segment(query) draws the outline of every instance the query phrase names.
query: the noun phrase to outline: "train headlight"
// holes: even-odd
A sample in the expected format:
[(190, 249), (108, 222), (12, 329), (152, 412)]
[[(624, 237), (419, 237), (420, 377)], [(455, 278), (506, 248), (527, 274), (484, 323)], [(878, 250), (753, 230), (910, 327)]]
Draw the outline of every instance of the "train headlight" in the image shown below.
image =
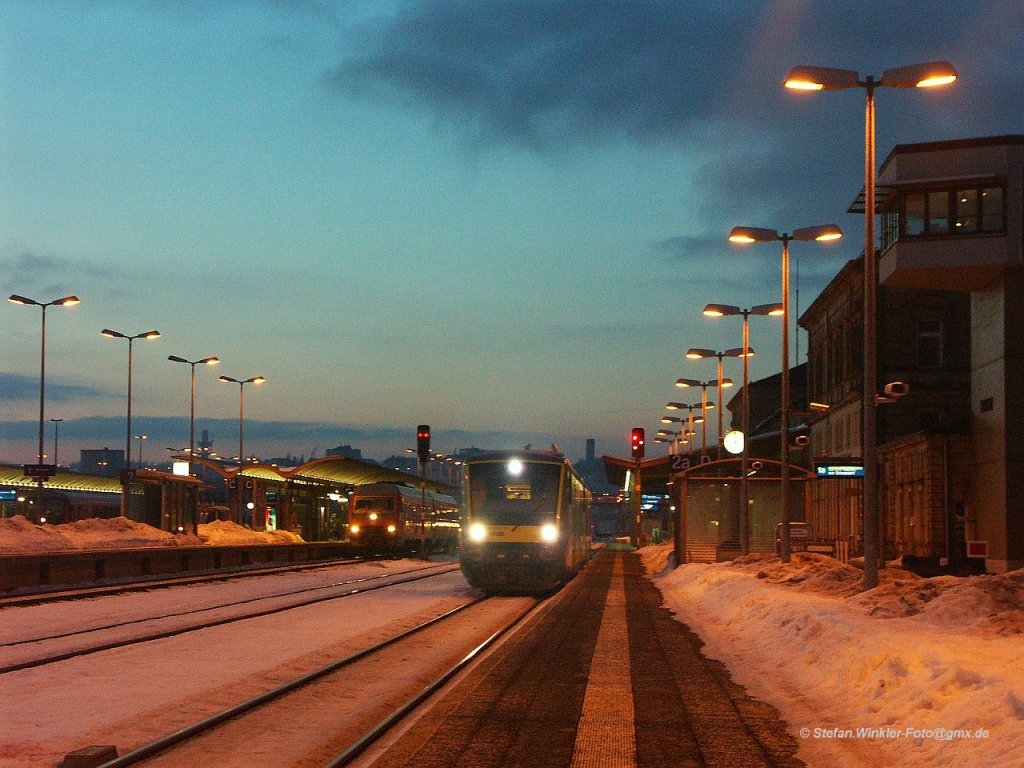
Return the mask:
[(553, 543), (557, 541), (559, 535), (558, 528), (555, 524), (547, 523), (542, 526), (540, 530), (540, 538), (546, 543)]
[(351, 525), (350, 528), (350, 532), (353, 534), (358, 534), (360, 531), (360, 526), (358, 525)]
[(388, 533), (392, 533), (392, 534), (396, 532), (396, 526), (392, 524), (387, 526), (387, 529)]
[(480, 523), (473, 523), (468, 530), (468, 536), (470, 541), (478, 543), (484, 541), (487, 537), (487, 531), (486, 526)]
[(374, 521), (378, 520), (378, 516), (375, 512), (369, 514), (369, 520)]

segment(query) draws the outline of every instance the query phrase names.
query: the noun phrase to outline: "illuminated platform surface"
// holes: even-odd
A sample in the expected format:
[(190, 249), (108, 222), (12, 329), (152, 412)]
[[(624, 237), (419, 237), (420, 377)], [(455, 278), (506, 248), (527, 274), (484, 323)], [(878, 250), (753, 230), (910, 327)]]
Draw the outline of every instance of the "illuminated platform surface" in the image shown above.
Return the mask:
[(700, 640), (661, 606), (661, 594), (645, 576), (638, 554), (604, 551), (545, 610), (474, 669), (373, 764), (379, 768), (436, 768), (465, 767), (628, 766), (775, 766), (788, 768), (805, 765), (794, 757), (797, 744), (774, 709), (750, 697), (730, 679), (723, 666), (700, 655)]

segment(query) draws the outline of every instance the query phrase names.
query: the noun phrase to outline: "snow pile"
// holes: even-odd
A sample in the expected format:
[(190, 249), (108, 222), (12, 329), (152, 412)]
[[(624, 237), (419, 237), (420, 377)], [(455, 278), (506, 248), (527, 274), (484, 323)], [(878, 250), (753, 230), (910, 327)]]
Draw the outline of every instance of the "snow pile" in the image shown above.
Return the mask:
[(44, 525), (38, 526), (28, 521), (24, 516), (19, 515), (14, 517), (0, 519), (0, 553), (19, 553), (57, 551), (75, 548), (72, 544), (57, 532), (58, 526)]
[(215, 520), (207, 524), (199, 524), (198, 529), (198, 535), (204, 544), (221, 546), (263, 544), (280, 544), (303, 543), (303, 539), (297, 534), (287, 531), (254, 531), (236, 523), (228, 521)]
[(254, 531), (230, 522), (218, 521), (198, 525), (198, 537), (190, 534), (175, 534), (123, 517), (104, 519), (93, 518), (62, 525), (35, 525), (21, 515), (0, 520), (0, 554), (36, 553), (60, 551), (175, 546), (278, 544), (302, 543), (303, 539), (296, 534), (286, 531)]
[[(1024, 749), (1024, 646), (1024, 570), (1000, 576), (920, 578), (899, 569), (885, 569), (881, 587), (861, 593), (861, 572), (818, 554), (794, 553), (793, 562), (784, 565), (772, 556), (750, 556), (728, 564), (689, 564), (655, 577), (669, 607), (706, 642), (705, 653), (726, 663), (738, 683), (780, 710), (800, 742), (800, 756), (810, 765), (877, 765), (898, 766), (969, 765), (979, 768), (1019, 765)], [(645, 563), (655, 573), (665, 566), (667, 553), (644, 552)]]
[(107, 519), (92, 518), (61, 525), (35, 525), (22, 516), (0, 519), (0, 553), (7, 554), (72, 550), (200, 545), (201, 541), (190, 535), (174, 534), (122, 517)]

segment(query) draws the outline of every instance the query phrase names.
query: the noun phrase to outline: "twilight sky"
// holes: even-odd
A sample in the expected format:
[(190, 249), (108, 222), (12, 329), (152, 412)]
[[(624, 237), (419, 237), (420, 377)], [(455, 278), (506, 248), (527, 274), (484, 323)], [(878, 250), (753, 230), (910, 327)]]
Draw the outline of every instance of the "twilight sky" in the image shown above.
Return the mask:
[[(878, 76), (887, 68), (947, 58), (961, 73), (954, 87), (927, 92), (881, 89), (877, 98), (879, 163), (895, 144), (1024, 132), (1024, 6), (1017, 0), (671, 2), (428, 0), (144, 0), (6, 1), (0, 10), (0, 288), (45, 302), (74, 292), (82, 305), (47, 310), (47, 418), (62, 418), (60, 461), (74, 460), (80, 447), (123, 447), (128, 344), (99, 336), (105, 326), (130, 335), (158, 328), (163, 338), (133, 343), (133, 432), (149, 432), (148, 460), (188, 443), (189, 369), (166, 358), (220, 356), (221, 366), (197, 369), (197, 429), (208, 428), (218, 450), (237, 453), (238, 389), (215, 378), (266, 375), (266, 385), (246, 388), (246, 447), (262, 452), (306, 454), (349, 442), (377, 459), (413, 446), (416, 423), (430, 423), (437, 451), (556, 442), (575, 459), (592, 436), (600, 452), (625, 455), (632, 425), (654, 431), (678, 376), (712, 380), (716, 366), (683, 358), (688, 346), (727, 349), (741, 344), (739, 319), (706, 320), (700, 311), (709, 300), (747, 306), (779, 299), (781, 246), (731, 246), (725, 236), (737, 223), (781, 230), (837, 222), (848, 235), (838, 245), (793, 244), (802, 310), (862, 246), (863, 218), (845, 212), (863, 184), (863, 90), (797, 95), (780, 85), (791, 65), (838, 66)], [(40, 311), (4, 302), (0, 315), (0, 462), (35, 462), (38, 409)], [(753, 378), (779, 371), (778, 320), (752, 318)], [(738, 361), (725, 374), (740, 379)]]

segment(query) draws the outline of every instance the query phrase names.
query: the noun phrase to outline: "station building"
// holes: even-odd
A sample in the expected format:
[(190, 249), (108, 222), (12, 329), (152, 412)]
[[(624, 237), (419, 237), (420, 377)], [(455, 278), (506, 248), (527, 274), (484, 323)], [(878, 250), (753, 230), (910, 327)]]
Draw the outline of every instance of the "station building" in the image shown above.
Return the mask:
[[(892, 380), (910, 384), (910, 393), (899, 402), (879, 407), (879, 452), (882, 504), (887, 524), (887, 553), (955, 563), (969, 554), (983, 560), (987, 571), (1000, 572), (1024, 567), (1024, 438), (1022, 431), (1024, 389), (1024, 313), (1024, 136), (1013, 135), (896, 146), (882, 164), (878, 178), (877, 210), (882, 219), (879, 259), (879, 389)], [(827, 415), (811, 426), (811, 449), (816, 458), (860, 456), (863, 262), (849, 262), (799, 320), (809, 335), (809, 387), (811, 399), (831, 405)], [(861, 489), (857, 481), (815, 483), (810, 512), (812, 524), (822, 534), (860, 542)], [(864, 213), (862, 197), (849, 210)]]
[[(926, 571), (930, 566), (997, 573), (1024, 568), (1024, 345), (1024, 134), (895, 146), (879, 170), (876, 203), (880, 226), (878, 311), (879, 393), (889, 381), (910, 384), (909, 393), (878, 408), (881, 509), (886, 523), (884, 543), (887, 556), (901, 555)], [(798, 320), (809, 336), (806, 370), (806, 400), (792, 402), (791, 435), (807, 434), (809, 445), (790, 454), (794, 471), (829, 462), (857, 463), (861, 456), (863, 369), (863, 258), (848, 262)], [(806, 483), (806, 514), (815, 538), (840, 542), (851, 556), (862, 553), (863, 480), (819, 478)], [(777, 376), (752, 383), (751, 457), (778, 458)], [(645, 493), (649, 483), (661, 490), (695, 469), (673, 470), (670, 456), (643, 462)], [(713, 560), (729, 556), (728, 527), (716, 513), (717, 537), (709, 537)], [(620, 482), (633, 462), (605, 457), (609, 480)], [(685, 519), (687, 541), (698, 539), (698, 519)], [(737, 429), (742, 392), (728, 403)], [(848, 212), (864, 214), (863, 193), (852, 204)], [(827, 404), (829, 410), (819, 413), (806, 406), (811, 402)]]

